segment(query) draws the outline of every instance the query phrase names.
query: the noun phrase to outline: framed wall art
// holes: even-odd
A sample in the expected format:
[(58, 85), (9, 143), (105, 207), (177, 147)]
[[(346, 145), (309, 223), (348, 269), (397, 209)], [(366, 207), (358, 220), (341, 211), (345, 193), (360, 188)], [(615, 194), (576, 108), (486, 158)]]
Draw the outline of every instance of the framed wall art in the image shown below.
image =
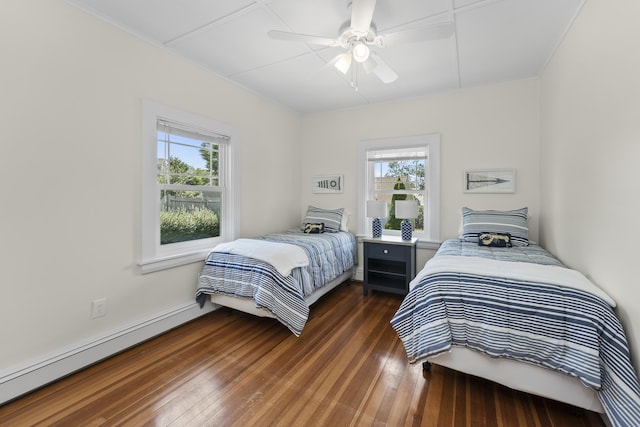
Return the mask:
[(515, 193), (515, 169), (480, 169), (476, 170), (464, 170), (464, 193)]
[(312, 193), (342, 193), (343, 189), (344, 175), (323, 175), (321, 176), (314, 176), (312, 182)]

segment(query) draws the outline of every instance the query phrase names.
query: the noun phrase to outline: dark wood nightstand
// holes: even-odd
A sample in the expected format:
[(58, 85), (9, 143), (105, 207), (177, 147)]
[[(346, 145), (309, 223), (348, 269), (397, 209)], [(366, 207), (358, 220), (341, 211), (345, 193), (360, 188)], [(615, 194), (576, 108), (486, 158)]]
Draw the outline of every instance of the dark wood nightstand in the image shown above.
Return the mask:
[(407, 295), (409, 288), (409, 282), (415, 277), (416, 251), (417, 237), (410, 240), (403, 240), (399, 237), (391, 236), (385, 236), (378, 238), (363, 238), (364, 266), (364, 275), (363, 294), (367, 296), (369, 289)]

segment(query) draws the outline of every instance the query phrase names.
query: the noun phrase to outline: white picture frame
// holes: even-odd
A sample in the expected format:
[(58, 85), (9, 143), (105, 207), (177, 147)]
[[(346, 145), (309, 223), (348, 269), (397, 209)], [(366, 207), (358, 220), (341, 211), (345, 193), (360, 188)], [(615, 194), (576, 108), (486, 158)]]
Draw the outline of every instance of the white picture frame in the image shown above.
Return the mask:
[(483, 194), (490, 193), (515, 193), (515, 169), (482, 169), (464, 170), (463, 183), (465, 193), (479, 193)]
[(344, 175), (320, 175), (318, 176), (314, 176), (312, 180), (312, 192), (318, 194), (328, 194), (343, 193), (344, 179)]

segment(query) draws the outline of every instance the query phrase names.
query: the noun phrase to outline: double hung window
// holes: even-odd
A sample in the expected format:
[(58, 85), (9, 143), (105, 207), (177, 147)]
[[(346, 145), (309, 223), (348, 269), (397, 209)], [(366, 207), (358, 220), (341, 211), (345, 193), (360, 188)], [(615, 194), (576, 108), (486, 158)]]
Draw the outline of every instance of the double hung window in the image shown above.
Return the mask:
[[(392, 235), (400, 235), (400, 219), (395, 217), (395, 202), (399, 200), (416, 200), (418, 204), (418, 217), (412, 220), (414, 229), (414, 236), (426, 241), (439, 241), (439, 205), (440, 201), (439, 158), (439, 149), (440, 137), (438, 133), (420, 136), (362, 141), (359, 146), (359, 162), (360, 166), (359, 179), (359, 206), (365, 206), (367, 200), (379, 200), (387, 202), (388, 210), (386, 217), (382, 218), (383, 234)], [(366, 216), (366, 211), (360, 214), (360, 229), (371, 234), (370, 221)]]
[(153, 271), (203, 259), (206, 251), (222, 241), (229, 240), (233, 234), (233, 210), (232, 173), (233, 129), (209, 119), (146, 101), (143, 106), (143, 126), (142, 255), (142, 272)]
[(228, 137), (220, 135), (210, 134), (187, 126), (162, 119), (157, 119), (157, 148), (158, 168), (157, 181), (160, 192), (160, 245), (167, 245), (194, 240), (220, 237), (221, 206), (225, 189), (224, 175), (221, 170), (220, 158), (224, 159)]

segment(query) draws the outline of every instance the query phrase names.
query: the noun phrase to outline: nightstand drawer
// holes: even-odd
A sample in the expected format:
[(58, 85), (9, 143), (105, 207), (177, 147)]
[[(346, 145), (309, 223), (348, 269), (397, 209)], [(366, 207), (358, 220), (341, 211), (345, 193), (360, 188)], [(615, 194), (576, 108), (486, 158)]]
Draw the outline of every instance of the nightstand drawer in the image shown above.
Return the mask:
[(386, 260), (390, 260), (405, 261), (410, 253), (411, 252), (411, 248), (407, 246), (375, 243), (375, 244), (366, 244), (367, 258), (374, 258)]

